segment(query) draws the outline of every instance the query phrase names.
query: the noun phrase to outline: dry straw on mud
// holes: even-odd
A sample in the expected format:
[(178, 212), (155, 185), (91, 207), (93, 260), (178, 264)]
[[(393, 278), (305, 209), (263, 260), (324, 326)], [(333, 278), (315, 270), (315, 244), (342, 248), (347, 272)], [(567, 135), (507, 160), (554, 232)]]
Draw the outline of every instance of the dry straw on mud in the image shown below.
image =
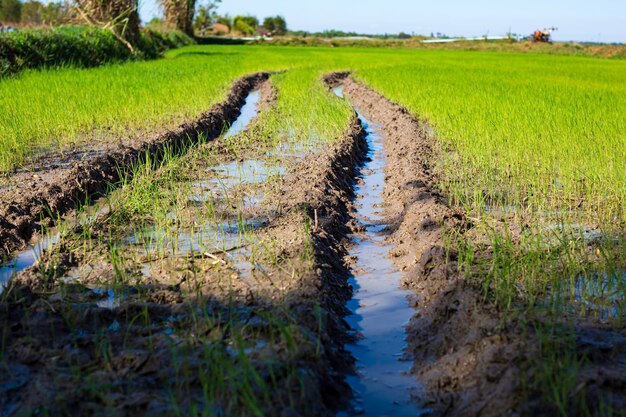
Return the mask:
[(140, 21), (138, 11), (138, 0), (76, 0), (76, 7), (79, 16), (85, 20), (89, 24), (112, 30), (115, 35), (130, 49), (134, 52), (134, 46), (139, 44), (140, 38)]

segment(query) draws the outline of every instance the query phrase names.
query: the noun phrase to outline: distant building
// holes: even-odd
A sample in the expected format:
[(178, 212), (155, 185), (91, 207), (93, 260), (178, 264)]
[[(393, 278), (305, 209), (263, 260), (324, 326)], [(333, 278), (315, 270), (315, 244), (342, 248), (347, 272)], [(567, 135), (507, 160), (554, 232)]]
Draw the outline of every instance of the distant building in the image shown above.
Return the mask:
[(214, 23), (211, 28), (213, 36), (214, 35), (226, 35), (230, 33), (230, 27), (224, 24), (218, 23)]

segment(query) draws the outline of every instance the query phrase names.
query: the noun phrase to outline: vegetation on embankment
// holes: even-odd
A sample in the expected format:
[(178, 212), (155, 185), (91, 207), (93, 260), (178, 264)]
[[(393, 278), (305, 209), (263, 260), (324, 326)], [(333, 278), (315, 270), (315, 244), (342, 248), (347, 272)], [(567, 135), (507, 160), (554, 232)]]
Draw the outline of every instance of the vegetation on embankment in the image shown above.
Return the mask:
[(93, 67), (109, 63), (126, 61), (134, 58), (149, 59), (159, 57), (166, 50), (192, 44), (194, 40), (183, 33), (174, 31), (156, 31), (152, 29), (143, 29), (141, 39), (135, 54), (114, 35), (111, 31), (94, 27), (69, 26), (49, 29), (28, 29), (10, 33), (0, 34), (0, 77), (16, 74), (26, 69), (37, 69), (55, 67)]
[(262, 39), (252, 42), (253, 44), (283, 46), (349, 47), (360, 48), (391, 48), (435, 50), (481, 51), (504, 52), (524, 52), (540, 54), (621, 59), (626, 59), (626, 44), (603, 44), (568, 42), (545, 43), (526, 41), (502, 40), (462, 41), (447, 43), (421, 43), (426, 37), (412, 37), (408, 39), (384, 39), (376, 37), (369, 38), (363, 37), (336, 37), (328, 38), (317, 36), (286, 36), (269, 39)]

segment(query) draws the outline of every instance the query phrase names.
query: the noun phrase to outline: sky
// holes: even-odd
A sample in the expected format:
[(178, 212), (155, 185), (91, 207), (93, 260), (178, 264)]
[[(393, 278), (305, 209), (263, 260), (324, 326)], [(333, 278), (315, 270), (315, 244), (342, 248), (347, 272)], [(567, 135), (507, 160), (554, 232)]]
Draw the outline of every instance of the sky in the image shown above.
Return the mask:
[[(327, 0), (306, 1), (300, 0), (223, 0), (217, 11), (221, 14), (253, 14), (261, 20), (266, 16), (280, 14), (286, 18), (289, 28), (293, 30), (322, 31), (326, 29), (334, 29), (372, 34), (404, 32), (427, 35), (439, 32), (451, 36), (503, 36), (510, 32), (526, 35), (537, 29), (554, 26), (559, 30), (552, 35), (556, 41), (626, 42), (626, 0), (478, 0)], [(160, 14), (155, 0), (140, 0), (140, 14), (144, 22)]]

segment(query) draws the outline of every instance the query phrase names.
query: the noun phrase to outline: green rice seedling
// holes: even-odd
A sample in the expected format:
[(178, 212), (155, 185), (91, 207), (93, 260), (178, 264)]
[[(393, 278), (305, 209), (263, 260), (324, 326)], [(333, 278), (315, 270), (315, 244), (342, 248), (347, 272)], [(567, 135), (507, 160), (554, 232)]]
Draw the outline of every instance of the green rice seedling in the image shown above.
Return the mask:
[(553, 414), (565, 417), (574, 409), (582, 411), (584, 415), (590, 415), (590, 410), (585, 402), (584, 390), (576, 389), (576, 378), (579, 371), (586, 359), (577, 354), (575, 347), (575, 331), (566, 324), (551, 323), (551, 324), (535, 323), (534, 330), (539, 339), (539, 343), (537, 355), (534, 359), (530, 369), (536, 374), (530, 379), (531, 385), (525, 388), (534, 391), (539, 391), (545, 406), (549, 408)]

